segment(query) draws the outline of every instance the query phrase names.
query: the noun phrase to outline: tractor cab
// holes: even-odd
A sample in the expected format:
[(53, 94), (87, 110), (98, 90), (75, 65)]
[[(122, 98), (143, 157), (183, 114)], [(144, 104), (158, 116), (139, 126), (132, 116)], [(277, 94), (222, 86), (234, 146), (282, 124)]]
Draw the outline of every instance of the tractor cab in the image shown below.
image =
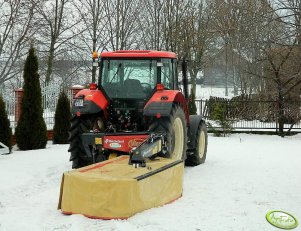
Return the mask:
[(150, 98), (152, 94), (156, 89), (158, 84), (165, 89), (173, 90), (178, 89), (178, 83), (176, 77), (176, 55), (171, 52), (147, 51), (116, 51), (114, 52), (105, 52), (101, 54), (100, 73), (99, 83), (109, 98), (112, 99), (116, 98), (121, 99), (139, 99), (145, 101)]
[(108, 100), (109, 104), (108, 108), (110, 115), (109, 121), (115, 125), (115, 130), (120, 131), (142, 131), (148, 128), (143, 118), (144, 107), (153, 95), (158, 89), (171, 90), (178, 89), (178, 84), (176, 76), (176, 55), (171, 52), (149, 51), (114, 51), (112, 52), (105, 52), (101, 54), (99, 80), (98, 86), (102, 89)]

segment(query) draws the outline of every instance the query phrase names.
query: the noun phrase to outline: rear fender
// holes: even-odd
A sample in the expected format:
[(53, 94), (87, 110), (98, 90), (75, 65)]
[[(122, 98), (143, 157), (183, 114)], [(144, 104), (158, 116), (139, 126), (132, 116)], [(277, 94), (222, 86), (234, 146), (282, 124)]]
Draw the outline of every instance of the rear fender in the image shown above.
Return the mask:
[(179, 104), (182, 108), (185, 114), (186, 121), (188, 124), (189, 120), (189, 115), (186, 100), (182, 93), (182, 92), (175, 90), (164, 90), (160, 91), (156, 91), (147, 103), (144, 108), (144, 116), (158, 116), (158, 114), (161, 116), (169, 116), (171, 113), (172, 107), (174, 103), (175, 103)]
[[(108, 105), (108, 101), (104, 94), (99, 90), (96, 90), (84, 89), (80, 91), (75, 95), (72, 105), (72, 109), (71, 111), (73, 116), (75, 115), (79, 116), (85, 114), (94, 114), (98, 113), (102, 111), (106, 112), (106, 109)], [(75, 100), (81, 98), (85, 101), (83, 106), (75, 106)]]

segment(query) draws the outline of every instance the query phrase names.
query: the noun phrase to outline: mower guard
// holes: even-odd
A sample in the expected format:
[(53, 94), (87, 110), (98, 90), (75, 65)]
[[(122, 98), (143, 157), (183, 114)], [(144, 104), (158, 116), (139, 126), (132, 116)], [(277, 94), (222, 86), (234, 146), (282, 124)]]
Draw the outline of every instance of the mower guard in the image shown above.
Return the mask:
[(91, 132), (87, 132), (89, 133), (85, 133), (81, 134), (81, 139), (87, 155), (90, 156), (91, 154), (89, 147), (90, 146), (96, 146), (97, 148), (101, 148), (119, 151), (126, 153), (129, 153), (133, 148), (138, 146), (146, 140), (149, 136), (149, 134), (144, 132), (130, 133), (111, 133)]
[(164, 205), (178, 199), (182, 194), (182, 190), (184, 166), (183, 161), (170, 159), (160, 158), (146, 163), (146, 167), (140, 167), (136, 168), (128, 164), (129, 160), (129, 156), (121, 156), (116, 158), (74, 170), (63, 173), (58, 209), (61, 209), (64, 214), (82, 214), (88, 217), (104, 219), (125, 219), (137, 213), (147, 209)]

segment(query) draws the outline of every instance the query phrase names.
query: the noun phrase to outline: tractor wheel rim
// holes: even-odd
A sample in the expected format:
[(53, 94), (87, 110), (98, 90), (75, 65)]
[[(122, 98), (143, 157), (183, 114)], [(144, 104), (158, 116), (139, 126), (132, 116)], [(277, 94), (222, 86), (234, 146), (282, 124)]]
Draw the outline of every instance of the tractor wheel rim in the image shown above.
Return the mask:
[(178, 160), (182, 159), (183, 149), (184, 143), (183, 124), (181, 119), (180, 118), (176, 118), (173, 124), (174, 140), (174, 148), (171, 157), (176, 159)]
[(199, 155), (200, 159), (202, 159), (204, 155), (205, 151), (205, 132), (202, 130), (199, 137), (198, 145)]

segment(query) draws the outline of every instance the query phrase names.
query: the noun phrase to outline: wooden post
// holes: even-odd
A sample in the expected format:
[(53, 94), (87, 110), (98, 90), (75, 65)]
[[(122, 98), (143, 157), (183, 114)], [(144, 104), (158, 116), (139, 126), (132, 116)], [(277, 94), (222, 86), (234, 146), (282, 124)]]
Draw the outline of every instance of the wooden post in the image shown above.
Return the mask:
[(23, 94), (23, 89), (21, 88), (15, 90), (15, 123), (17, 123), (20, 117), (21, 113), (21, 106)]
[(77, 93), (81, 90), (85, 88), (84, 87), (80, 85), (75, 85), (70, 88), (72, 96), (73, 99)]

